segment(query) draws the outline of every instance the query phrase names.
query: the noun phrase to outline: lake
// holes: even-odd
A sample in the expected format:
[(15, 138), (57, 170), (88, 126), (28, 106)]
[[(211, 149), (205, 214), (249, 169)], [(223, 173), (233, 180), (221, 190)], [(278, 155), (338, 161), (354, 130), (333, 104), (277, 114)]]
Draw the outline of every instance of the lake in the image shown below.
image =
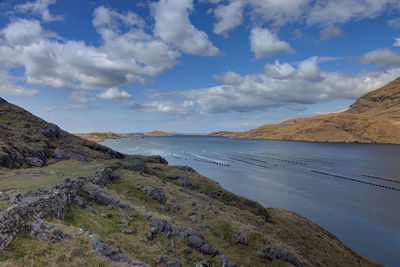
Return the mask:
[(375, 260), (388, 266), (400, 266), (400, 145), (337, 144), (262, 140), (242, 140), (217, 137), (186, 135), (179, 135), (171, 137), (156, 137), (109, 139), (101, 143), (125, 154), (141, 154), (145, 155), (158, 154), (166, 158), (170, 164), (190, 166), (203, 175), (217, 181), (226, 189), (237, 194), (259, 202), (265, 206), (284, 208), (295, 212), (314, 221), (335, 235), (345, 244), (361, 255)]

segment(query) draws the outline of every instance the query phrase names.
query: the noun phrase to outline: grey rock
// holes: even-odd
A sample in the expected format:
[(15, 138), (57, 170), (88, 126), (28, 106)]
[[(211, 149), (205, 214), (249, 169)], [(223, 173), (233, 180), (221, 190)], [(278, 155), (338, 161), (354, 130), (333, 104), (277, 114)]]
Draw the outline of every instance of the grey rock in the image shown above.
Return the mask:
[(130, 159), (129, 163), (125, 163), (121, 166), (122, 168), (127, 170), (136, 172), (143, 173), (145, 172), (145, 168), (146, 166), (144, 161), (140, 159)]
[(76, 196), (74, 200), (74, 204), (76, 205), (80, 208), (85, 208), (86, 206), (86, 200), (83, 198), (79, 196)]
[(30, 167), (43, 167), (45, 164), (43, 160), (37, 157), (26, 157), (24, 160), (26, 164)]
[(187, 228), (183, 231), (179, 232), (179, 235), (181, 239), (186, 241), (189, 247), (190, 247), (199, 251), (200, 252), (210, 256), (213, 257), (219, 254), (218, 250), (209, 243), (200, 233), (196, 231), (191, 228)]
[(266, 259), (271, 260), (277, 259), (291, 264), (294, 266), (299, 267), (303, 267), (304, 265), (296, 256), (289, 252), (285, 250), (274, 248), (270, 248), (266, 250), (262, 248), (259, 251), (259, 253), (263, 253), (263, 255)]
[(113, 173), (113, 172), (112, 168), (109, 167), (96, 171), (94, 175), (88, 178), (88, 180), (97, 185), (102, 186), (100, 187), (105, 187), (116, 181), (120, 181), (120, 176), (117, 174)]
[(47, 138), (58, 139), (60, 136), (60, 131), (59, 127), (53, 124), (50, 124), (47, 128), (43, 129), (40, 130), (39, 133), (47, 137)]
[(67, 152), (65, 148), (57, 148), (55, 149), (54, 150), (54, 158), (57, 159), (67, 159)]
[(93, 235), (92, 239), (92, 243), (93, 247), (99, 256), (108, 258), (110, 260), (114, 262), (125, 262), (133, 266), (138, 266), (149, 267), (151, 266), (140, 261), (132, 259), (127, 256), (118, 249), (106, 243), (97, 236)]
[(236, 267), (237, 265), (231, 261), (225, 256), (221, 254), (221, 255), (218, 256), (218, 257), (222, 262), (222, 267)]
[(193, 214), (189, 216), (190, 220), (194, 223), (197, 223), (197, 215), (195, 214)]
[(149, 216), (148, 215), (146, 219), (150, 222), (152, 227), (151, 227), (149, 232), (147, 234), (147, 239), (150, 240), (154, 239), (158, 234), (158, 233), (163, 232), (171, 234), (174, 230), (173, 227), (164, 220), (156, 217)]
[(241, 244), (247, 246), (249, 245), (248, 240), (248, 239), (240, 234), (232, 234), (232, 240), (237, 244)]
[(88, 161), (85, 156), (82, 155), (77, 153), (71, 152), (69, 152), (68, 155), (69, 158), (75, 160), (83, 162), (88, 162)]
[(168, 267), (180, 267), (180, 265), (165, 257), (161, 257), (162, 262)]
[(54, 243), (59, 242), (64, 239), (69, 238), (68, 236), (58, 229), (50, 224), (39, 219), (37, 222), (31, 225), (29, 233), (32, 237), (35, 237), (40, 240), (50, 241)]
[(126, 203), (122, 202), (121, 201), (121, 200), (116, 197), (113, 196), (109, 193), (99, 186), (92, 183), (85, 183), (82, 188), (87, 192), (86, 196), (89, 201), (93, 201), (100, 205), (104, 206), (108, 206), (111, 205), (120, 207), (128, 211), (132, 211), (135, 210)]
[(194, 266), (197, 267), (216, 267), (216, 265), (209, 261), (204, 260), (202, 261), (197, 263), (196, 262)]
[(152, 186), (144, 186), (140, 188), (140, 190), (152, 198), (152, 199), (157, 201), (162, 204), (165, 204), (167, 200), (163, 192), (156, 188)]
[(131, 229), (122, 229), (121, 231), (126, 234), (132, 234), (135, 232)]

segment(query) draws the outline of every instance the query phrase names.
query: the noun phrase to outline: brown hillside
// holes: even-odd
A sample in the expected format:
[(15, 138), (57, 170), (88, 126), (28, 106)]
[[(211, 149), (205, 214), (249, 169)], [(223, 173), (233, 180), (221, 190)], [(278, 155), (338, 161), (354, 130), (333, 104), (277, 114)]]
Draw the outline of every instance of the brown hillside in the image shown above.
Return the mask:
[(108, 148), (73, 135), (62, 130), (57, 126), (47, 122), (35, 116), (29, 112), (0, 98), (0, 167), (12, 168), (29, 167), (41, 167), (45, 165), (49, 162), (64, 159), (73, 159), (81, 161), (85, 161), (88, 159), (99, 159), (122, 158), (123, 155)]
[(391, 143), (400, 144), (400, 77), (381, 88), (365, 95), (358, 99), (347, 111), (311, 117), (299, 118), (291, 119), (278, 124), (272, 124), (264, 125), (256, 129), (244, 132), (219, 132), (211, 133), (212, 136), (222, 136), (234, 138), (266, 139), (323, 142), (349, 142), (372, 143)]

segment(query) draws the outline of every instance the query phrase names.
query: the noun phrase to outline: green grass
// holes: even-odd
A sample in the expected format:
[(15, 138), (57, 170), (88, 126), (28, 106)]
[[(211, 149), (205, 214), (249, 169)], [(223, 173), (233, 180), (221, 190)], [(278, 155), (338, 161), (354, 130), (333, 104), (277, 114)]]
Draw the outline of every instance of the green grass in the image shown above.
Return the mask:
[(215, 236), (221, 238), (225, 240), (230, 240), (233, 230), (231, 224), (226, 222), (222, 222), (212, 226), (212, 230), (211, 233)]

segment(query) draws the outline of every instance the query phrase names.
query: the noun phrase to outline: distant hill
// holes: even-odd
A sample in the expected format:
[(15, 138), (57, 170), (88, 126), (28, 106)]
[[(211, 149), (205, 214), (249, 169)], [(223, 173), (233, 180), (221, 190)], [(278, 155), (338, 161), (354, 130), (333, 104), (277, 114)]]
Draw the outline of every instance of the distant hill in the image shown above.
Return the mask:
[(164, 132), (156, 130), (148, 133), (144, 133), (144, 136), (171, 136), (173, 135), (165, 132)]
[(74, 135), (78, 136), (84, 139), (95, 142), (101, 142), (105, 140), (106, 139), (113, 139), (129, 137), (132, 135), (124, 134), (119, 134), (111, 132), (106, 132), (102, 133), (96, 132), (92, 132), (94, 133), (74, 133)]
[(234, 138), (266, 139), (323, 142), (349, 142), (372, 143), (389, 143), (400, 144), (400, 77), (381, 88), (367, 94), (361, 97), (347, 110), (343, 112), (302, 118), (291, 119), (278, 124), (268, 124), (252, 130), (244, 132), (228, 132), (224, 131), (211, 133), (212, 136), (222, 136)]
[(101, 159), (122, 158), (123, 155), (108, 148), (65, 132), (56, 125), (47, 122), (35, 116), (29, 112), (0, 98), (0, 167), (12, 168), (29, 167), (41, 167), (45, 165), (49, 162), (65, 159), (73, 159), (83, 161), (90, 159)]

